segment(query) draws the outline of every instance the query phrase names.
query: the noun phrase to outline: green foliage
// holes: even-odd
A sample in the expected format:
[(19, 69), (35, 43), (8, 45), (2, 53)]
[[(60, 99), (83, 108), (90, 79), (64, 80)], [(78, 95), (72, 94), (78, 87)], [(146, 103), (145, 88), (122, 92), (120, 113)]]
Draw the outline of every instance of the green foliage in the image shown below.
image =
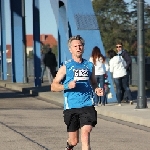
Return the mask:
[[(44, 44), (46, 45), (42, 45), (42, 49), (43, 53), (47, 53), (49, 51), (50, 45), (48, 44)], [(52, 50), (52, 51), (55, 55), (57, 58), (58, 54), (57, 45), (55, 45), (51, 48)]]
[[(43, 46), (42, 44), (41, 49), (43, 52), (43, 53), (47, 53), (49, 51), (50, 45), (48, 44), (44, 45)], [(54, 53), (57, 58), (58, 56), (58, 54), (57, 45), (56, 45), (52, 47), (52, 52)], [(33, 51), (29, 51), (29, 53), (27, 57), (31, 59), (32, 59), (34, 55), (33, 56)]]
[(42, 48), (43, 53), (47, 53), (49, 51), (50, 45), (48, 44), (44, 44), (43, 43)]
[(29, 51), (29, 55), (27, 57), (31, 59), (33, 58), (33, 51)]
[(55, 55), (57, 59), (58, 56), (58, 52), (57, 45), (56, 45), (52, 47), (52, 51)]
[[(120, 40), (123, 41), (124, 48), (130, 52), (132, 54), (136, 54), (137, 52), (137, 4), (137, 0), (132, 0), (131, 3), (127, 3), (123, 0), (93, 0), (93, 6), (98, 22), (103, 43), (106, 51), (110, 49), (114, 49), (116, 41)], [(150, 54), (150, 5), (146, 4), (145, 5), (145, 14), (144, 12), (145, 18), (145, 27), (147, 28), (145, 34), (145, 48), (146, 54)]]

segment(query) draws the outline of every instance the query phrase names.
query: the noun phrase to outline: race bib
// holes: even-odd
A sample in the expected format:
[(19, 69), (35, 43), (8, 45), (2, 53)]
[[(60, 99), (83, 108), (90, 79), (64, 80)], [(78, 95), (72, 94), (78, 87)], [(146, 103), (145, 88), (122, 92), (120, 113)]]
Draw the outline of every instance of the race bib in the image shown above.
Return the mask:
[(74, 80), (78, 80), (76, 81), (81, 80), (89, 80), (88, 70), (86, 69), (75, 69), (74, 72)]

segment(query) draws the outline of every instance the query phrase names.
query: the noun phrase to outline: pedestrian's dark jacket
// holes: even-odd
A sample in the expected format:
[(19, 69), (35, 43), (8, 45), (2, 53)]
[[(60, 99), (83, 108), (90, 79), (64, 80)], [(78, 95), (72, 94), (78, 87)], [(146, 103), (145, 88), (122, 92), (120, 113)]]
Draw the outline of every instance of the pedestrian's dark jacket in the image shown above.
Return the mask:
[(45, 54), (42, 53), (41, 56), (41, 63), (43, 66), (44, 62)]
[(57, 62), (55, 54), (50, 51), (49, 52), (45, 54), (44, 61), (43, 59), (45, 66), (46, 66), (50, 68), (56, 67), (55, 68), (57, 67)]
[(129, 54), (126, 50), (123, 50), (121, 54), (121, 55), (124, 59), (125, 60), (127, 65), (126, 68), (127, 71), (130, 71), (132, 62), (132, 60)]

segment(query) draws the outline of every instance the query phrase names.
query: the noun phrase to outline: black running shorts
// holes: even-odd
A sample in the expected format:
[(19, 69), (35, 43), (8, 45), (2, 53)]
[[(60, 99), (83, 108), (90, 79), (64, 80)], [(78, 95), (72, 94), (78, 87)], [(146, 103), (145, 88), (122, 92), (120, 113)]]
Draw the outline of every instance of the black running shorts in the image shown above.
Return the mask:
[(97, 123), (97, 112), (94, 107), (95, 106), (87, 106), (89, 107), (77, 108), (64, 110), (63, 115), (64, 113), (64, 121), (67, 126), (67, 132), (72, 132), (77, 131), (77, 130), (85, 125), (92, 125), (94, 128)]

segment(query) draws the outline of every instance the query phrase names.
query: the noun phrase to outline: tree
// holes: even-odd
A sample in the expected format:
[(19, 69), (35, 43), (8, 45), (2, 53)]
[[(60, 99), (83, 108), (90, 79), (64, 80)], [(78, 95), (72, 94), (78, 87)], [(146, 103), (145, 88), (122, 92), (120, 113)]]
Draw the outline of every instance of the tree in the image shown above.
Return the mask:
[(145, 4), (145, 52), (147, 56), (150, 56), (150, 5), (149, 4)]
[(54, 45), (52, 48), (52, 52), (54, 53), (57, 58), (58, 56), (58, 52), (57, 45)]
[(95, 14), (97, 17), (98, 22), (102, 38), (106, 51), (115, 47), (115, 41), (119, 39), (125, 42), (127, 41), (129, 36), (127, 33), (129, 31), (127, 31), (129, 24), (129, 17), (128, 8), (128, 4), (123, 1), (125, 0), (94, 0), (93, 2), (93, 6), (95, 13)]
[[(144, 38), (145, 40), (145, 46), (144, 44), (145, 53), (146, 55), (150, 55), (150, 5), (145, 3), (145, 0), (144, 3), (144, 22), (145, 20), (144, 24), (145, 28), (144, 26), (145, 32)], [(137, 36), (136, 37), (137, 33), (137, 0), (132, 0), (131, 3), (131, 9), (130, 14), (132, 22), (131, 26), (132, 28), (132, 43), (131, 47), (133, 52), (137, 51)], [(134, 38), (135, 36), (136, 38)]]
[[(137, 0), (133, 0), (129, 3), (124, 2), (124, 0), (93, 0), (93, 6), (100, 30), (100, 32), (104, 46), (107, 52), (108, 49), (113, 49), (115, 45), (115, 41), (119, 39), (123, 41), (124, 47), (126, 49), (132, 54), (136, 54), (137, 52)], [(145, 48), (146, 54), (150, 54), (150, 5), (145, 3), (144, 13), (145, 19)]]
[(47, 53), (49, 51), (50, 45), (51, 44), (43, 44), (42, 47), (43, 53)]

